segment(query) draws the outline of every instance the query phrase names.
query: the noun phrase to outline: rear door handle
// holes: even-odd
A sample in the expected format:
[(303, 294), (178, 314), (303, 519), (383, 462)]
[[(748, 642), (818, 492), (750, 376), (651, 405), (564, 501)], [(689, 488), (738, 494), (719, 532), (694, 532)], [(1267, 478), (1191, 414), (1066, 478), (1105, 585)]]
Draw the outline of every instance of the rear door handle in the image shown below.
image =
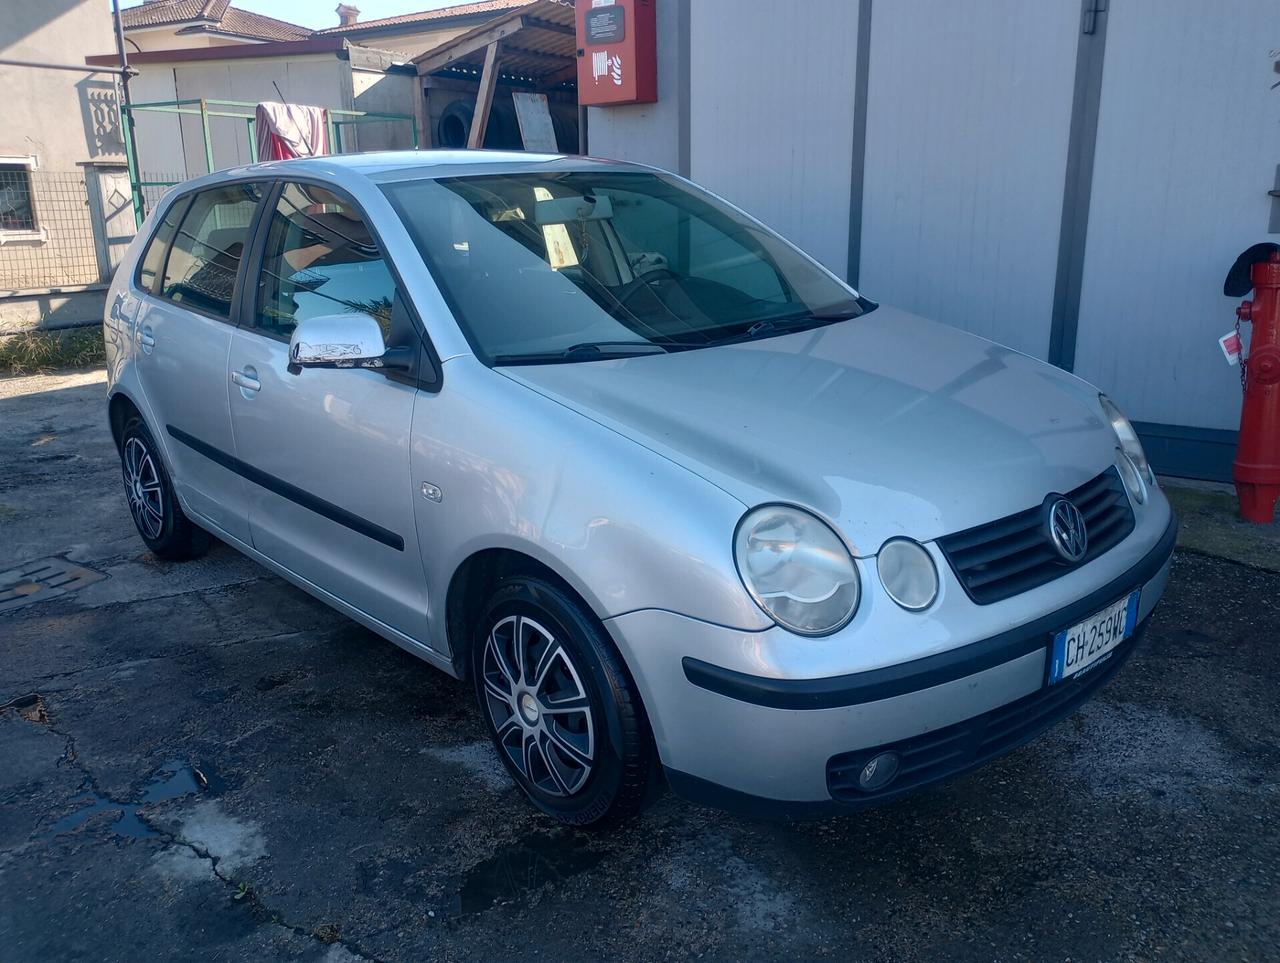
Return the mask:
[(256, 370), (250, 366), (241, 371), (232, 371), (231, 376), (232, 382), (246, 391), (255, 392), (259, 391), (261, 387), (261, 383), (256, 376)]
[(147, 353), (155, 346), (156, 342), (153, 331), (150, 325), (143, 324), (139, 330), (138, 339), (140, 344)]

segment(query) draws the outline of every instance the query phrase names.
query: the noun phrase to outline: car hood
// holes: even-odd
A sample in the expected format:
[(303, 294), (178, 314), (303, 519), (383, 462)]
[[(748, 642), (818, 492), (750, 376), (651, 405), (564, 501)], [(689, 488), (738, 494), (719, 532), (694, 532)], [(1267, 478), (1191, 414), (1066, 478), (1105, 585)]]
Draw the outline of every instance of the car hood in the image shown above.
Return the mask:
[(619, 360), (501, 368), (502, 374), (607, 426), (695, 472), (750, 506), (775, 500), (805, 506), (837, 524), (858, 555), (873, 555), (887, 538), (903, 535), (925, 541), (1040, 504), (1047, 493), (1070, 491), (1115, 461), (1115, 438), (1099, 407), (1095, 388), (1061, 370), (965, 332), (884, 305), (862, 317), (811, 330), (740, 344)]

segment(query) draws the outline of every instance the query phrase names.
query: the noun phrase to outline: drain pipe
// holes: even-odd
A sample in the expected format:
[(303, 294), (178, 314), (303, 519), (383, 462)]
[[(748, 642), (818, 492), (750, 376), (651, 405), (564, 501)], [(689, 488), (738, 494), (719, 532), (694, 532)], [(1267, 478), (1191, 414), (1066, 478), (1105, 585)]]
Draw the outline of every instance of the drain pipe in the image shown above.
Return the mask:
[[(129, 87), (129, 80), (133, 72), (129, 69), (120, 10), (119, 0), (112, 0), (113, 18), (117, 49), (120, 65), (118, 69), (122, 96), (122, 105), (126, 108), (131, 107), (131, 101)], [(136, 143), (133, 139), (135, 134), (133, 113), (127, 109), (121, 112), (125, 115), (125, 121), (129, 129), (130, 140)]]

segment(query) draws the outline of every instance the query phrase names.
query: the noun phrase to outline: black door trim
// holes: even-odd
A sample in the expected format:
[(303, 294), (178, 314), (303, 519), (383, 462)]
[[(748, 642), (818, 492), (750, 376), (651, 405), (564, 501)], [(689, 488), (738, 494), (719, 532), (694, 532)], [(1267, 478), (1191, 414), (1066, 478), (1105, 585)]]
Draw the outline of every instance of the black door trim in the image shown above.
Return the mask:
[(404, 539), (397, 534), (257, 468), (170, 425), (166, 425), (167, 433), (181, 443), (207, 458), (248, 480), (338, 524), (398, 551), (404, 551)]

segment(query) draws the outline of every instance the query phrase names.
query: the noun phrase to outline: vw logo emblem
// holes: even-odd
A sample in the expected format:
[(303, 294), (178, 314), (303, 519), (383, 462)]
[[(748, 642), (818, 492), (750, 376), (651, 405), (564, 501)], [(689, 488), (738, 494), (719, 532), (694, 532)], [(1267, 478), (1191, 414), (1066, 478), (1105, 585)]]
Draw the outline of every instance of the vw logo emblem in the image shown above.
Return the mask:
[(1078, 562), (1085, 556), (1088, 546), (1088, 539), (1085, 520), (1077, 507), (1068, 499), (1060, 497), (1051, 503), (1048, 518), (1048, 533), (1054, 547), (1062, 558), (1069, 562)]

